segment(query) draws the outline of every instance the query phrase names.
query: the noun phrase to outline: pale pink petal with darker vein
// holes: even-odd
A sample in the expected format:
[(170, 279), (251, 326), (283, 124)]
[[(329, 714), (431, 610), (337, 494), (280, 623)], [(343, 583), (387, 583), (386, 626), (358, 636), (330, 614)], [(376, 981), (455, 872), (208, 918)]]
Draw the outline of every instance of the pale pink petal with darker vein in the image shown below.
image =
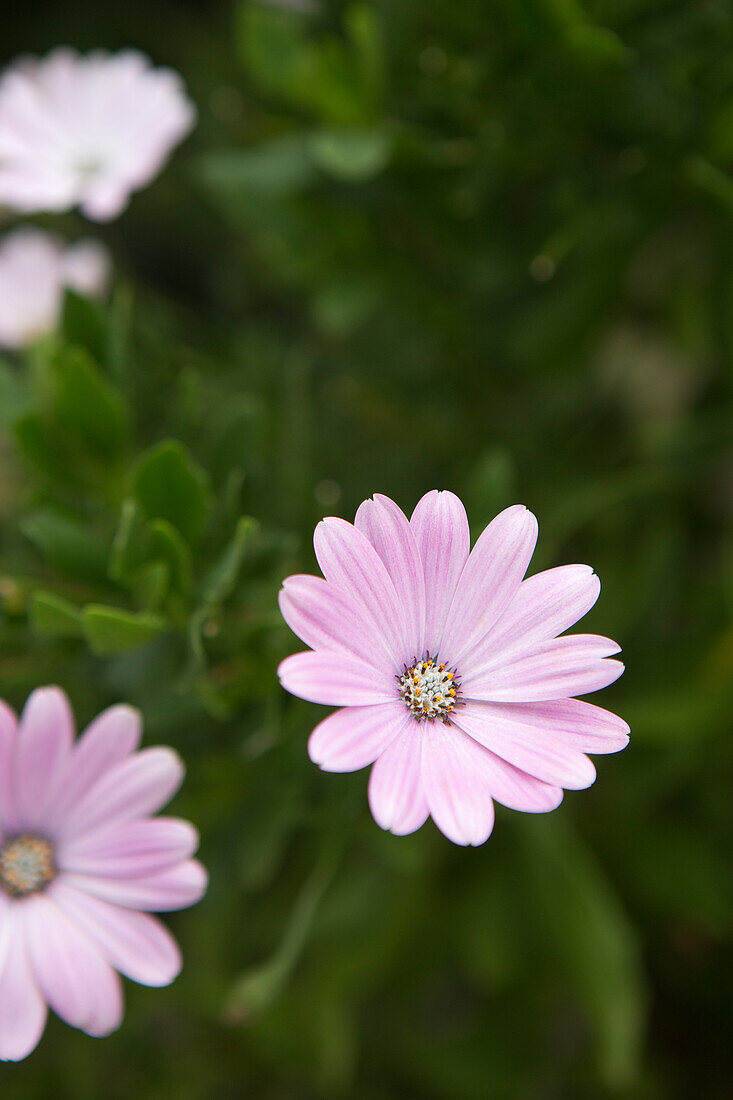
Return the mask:
[(198, 847), (199, 839), (197, 831), (187, 822), (171, 818), (157, 817), (121, 822), (76, 836), (72, 839), (59, 842), (57, 849), (57, 865), (62, 869), (79, 873), (126, 878), (154, 874), (191, 857)]
[(378, 553), (366, 537), (354, 527), (342, 520), (331, 517), (318, 524), (314, 536), (314, 546), (318, 563), (327, 581), (350, 598), (366, 621), (374, 624), (386, 644), (391, 659), (398, 663), (404, 660), (406, 651), (415, 645), (415, 639), (410, 637), (409, 619), (398, 597), (393, 583)]
[(288, 657), (280, 664), (278, 672), (283, 685), (294, 694), (313, 702), (336, 706), (354, 706), (390, 702), (394, 696), (394, 688), (387, 674), (346, 655), (329, 653), (325, 651), (315, 652), (308, 651)]
[(527, 654), (491, 669), (484, 674), (467, 671), (462, 685), (465, 698), (499, 702), (525, 702), (553, 700), (590, 692), (609, 686), (624, 670), (620, 662), (605, 659), (619, 652), (619, 646), (611, 640), (593, 635), (567, 635), (538, 645)]
[(291, 630), (312, 649), (343, 650), (378, 669), (388, 653), (383, 636), (375, 625), (365, 620), (352, 600), (323, 579), (312, 576), (295, 576), (287, 579), (279, 595), (279, 605), (284, 618)]
[(129, 820), (154, 813), (167, 803), (180, 786), (184, 773), (182, 761), (173, 750), (163, 747), (155, 747), (142, 750), (110, 768), (87, 791), (68, 812), (59, 828), (59, 836), (69, 837), (116, 822)]
[(359, 507), (354, 525), (331, 517), (318, 525), (313, 542), (324, 578), (301, 576), (286, 579), (280, 597), (282, 613), (295, 633), (315, 651), (286, 658), (278, 670), (283, 687), (305, 699), (342, 708), (318, 724), (309, 741), (310, 758), (328, 772), (354, 770), (373, 764), (368, 790), (372, 814), (380, 826), (400, 835), (420, 828), (429, 814), (447, 837), (462, 845), (482, 844), (493, 828), (493, 800), (518, 810), (542, 814), (559, 806), (565, 789), (580, 789), (593, 783), (596, 769), (586, 754), (617, 752), (627, 744), (629, 728), (621, 718), (574, 697), (610, 685), (623, 671), (615, 641), (595, 635), (563, 635), (597, 602), (601, 582), (586, 565), (559, 566), (524, 579), (537, 540), (537, 519), (520, 504), (506, 509), (489, 524), (470, 551), (468, 521), (462, 503), (452, 492), (432, 490), (419, 501), (409, 521), (395, 503), (379, 493)]
[(596, 601), (600, 592), (600, 582), (589, 566), (569, 565), (547, 570), (522, 581), (516, 594), (505, 612), (477, 646), (466, 656), (472, 670), (484, 672), (530, 651), (539, 644), (554, 638), (572, 626), (589, 611)]
[(204, 893), (207, 882), (206, 872), (197, 860), (189, 860), (148, 875), (132, 876), (85, 874), (64, 871), (64, 878), (69, 884), (94, 896), (127, 908), (157, 911), (170, 911), (188, 907), (196, 902)]
[(476, 741), (520, 769), (547, 783), (570, 789), (581, 789), (590, 785), (595, 779), (595, 769), (588, 757), (574, 747), (567, 744), (560, 735), (524, 728), (517, 723), (503, 721), (490, 713), (482, 712), (482, 704), (470, 702), (461, 708), (455, 719), (456, 725)]
[(151, 986), (164, 986), (170, 984), (179, 974), (182, 964), (181, 952), (176, 942), (161, 921), (147, 913), (120, 907), (84, 893), (61, 881), (55, 881), (49, 889), (49, 893), (61, 909), (95, 942), (113, 967), (138, 983)]
[(95, 784), (115, 766), (127, 758), (139, 745), (142, 734), (142, 719), (138, 710), (122, 704), (108, 708), (96, 717), (84, 731), (74, 746), (63, 777), (63, 782), (52, 807), (49, 807), (49, 820), (55, 823), (61, 820)]
[(494, 826), (494, 810), (489, 783), (480, 758), (482, 749), (472, 740), (453, 727), (437, 722), (424, 725), (421, 770), (422, 785), (431, 815), (438, 826), (445, 835), (459, 845), (480, 845), (487, 840)]
[(494, 519), (484, 531), (473, 548), (459, 580), (447, 617), (439, 648), (441, 653), (450, 654), (451, 663), (457, 664), (497, 621), (517, 592), (534, 550), (537, 537), (537, 520), (524, 506), (515, 506), (507, 509)]
[(408, 646), (416, 657), (422, 655), (425, 647), (426, 591), (425, 579), (420, 555), (414, 533), (406, 517), (396, 505), (387, 497), (377, 494), (374, 499), (363, 502), (356, 514), (354, 524), (367, 538), (375, 548), (386, 568), (405, 614)]
[(20, 1061), (35, 1048), (44, 1030), (47, 1013), (46, 1003), (40, 991), (27, 949), (27, 936), (22, 916), (10, 902), (0, 895), (0, 1060)]
[(377, 759), (372, 769), (368, 789), (369, 803), (375, 820), (381, 827), (399, 835), (408, 834), (423, 825), (429, 814), (421, 771), (423, 744), (423, 734), (406, 728)]
[(524, 812), (543, 813), (555, 809), (562, 801), (564, 792), (562, 786), (554, 786), (516, 767), (491, 750), (484, 748), (481, 758), (483, 770), (487, 777), (488, 788), (493, 798), (506, 807)]
[(40, 991), (48, 1004), (66, 1023), (85, 1030), (90, 1035), (103, 1036), (117, 1029), (121, 1023), (123, 1008), (121, 985), (117, 974), (92, 942), (54, 903), (48, 896), (37, 894), (26, 900), (23, 915), (29, 955)]
[(397, 701), (386, 703), (340, 709), (325, 719), (313, 730), (308, 743), (309, 758), (324, 770), (338, 772), (358, 770), (373, 763), (408, 726), (411, 717)]
[(421, 499), (414, 510), (410, 521), (422, 560), (426, 594), (426, 650), (431, 653), (437, 651), (449, 609), (470, 551), (470, 536), (467, 516), (462, 502), (451, 492), (433, 490)]
[(73, 716), (66, 696), (58, 688), (51, 687), (36, 690), (29, 698), (20, 716), (13, 761), (12, 781), (14, 796), (16, 827), (21, 831), (37, 829), (43, 820), (47, 801), (70, 756), (74, 734)]

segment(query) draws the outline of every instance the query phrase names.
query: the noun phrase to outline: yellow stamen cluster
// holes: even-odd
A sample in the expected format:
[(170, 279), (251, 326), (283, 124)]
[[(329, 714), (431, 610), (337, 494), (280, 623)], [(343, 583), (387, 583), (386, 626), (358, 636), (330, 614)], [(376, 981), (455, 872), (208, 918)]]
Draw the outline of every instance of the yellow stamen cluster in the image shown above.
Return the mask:
[(406, 705), (416, 719), (422, 721), (439, 719), (446, 722), (458, 699), (460, 691), (460, 684), (453, 669), (449, 669), (444, 663), (439, 663), (437, 659), (427, 656), (421, 661), (417, 661), (410, 667), (405, 666), (403, 674), (397, 677), (400, 687), (400, 694)]
[(43, 889), (56, 875), (53, 848), (47, 840), (32, 834), (23, 834), (6, 841), (0, 848), (0, 886), (10, 896), (21, 897)]

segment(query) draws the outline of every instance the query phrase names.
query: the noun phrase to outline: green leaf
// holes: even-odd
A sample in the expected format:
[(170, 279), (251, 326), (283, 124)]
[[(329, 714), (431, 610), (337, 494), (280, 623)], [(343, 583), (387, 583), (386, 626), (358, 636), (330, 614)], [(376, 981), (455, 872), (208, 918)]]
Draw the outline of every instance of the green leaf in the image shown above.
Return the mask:
[(18, 449), (29, 466), (53, 482), (62, 477), (73, 482), (77, 480), (68, 448), (54, 425), (47, 422), (46, 418), (36, 412), (26, 412), (15, 421), (14, 430)]
[(628, 1087), (635, 1081), (639, 1067), (647, 998), (638, 942), (633, 927), (603, 872), (578, 837), (559, 823), (544, 817), (520, 822), (525, 864), (533, 894), (532, 905), (542, 916), (542, 927), (585, 1009), (592, 1025), (600, 1070), (610, 1088)]
[(307, 26), (302, 13), (245, 0), (238, 5), (237, 37), (242, 57), (252, 77), (266, 90), (283, 95), (289, 94), (298, 83), (302, 69), (303, 56), (307, 46), (306, 30)]
[(243, 202), (249, 193), (262, 192), (270, 197), (287, 195), (304, 189), (316, 181), (318, 177), (304, 136), (295, 132), (263, 143), (250, 149), (213, 151), (201, 159), (198, 164), (199, 177), (205, 186), (215, 192), (233, 197), (241, 194)]
[(322, 851), (320, 857), (300, 891), (293, 906), (288, 924), (276, 950), (268, 960), (251, 968), (239, 977), (230, 995), (227, 1012), (235, 1020), (246, 1020), (267, 1010), (280, 995), (304, 949), (323, 899), (333, 879), (340, 857), (340, 847), (336, 844), (328, 844)]
[(66, 343), (83, 348), (98, 362), (104, 362), (107, 354), (107, 332), (105, 311), (100, 303), (81, 296), (68, 288), (65, 293), (62, 316), (61, 329)]
[(343, 278), (326, 286), (312, 297), (310, 308), (315, 322), (322, 331), (331, 336), (344, 337), (368, 320), (378, 307), (380, 299), (379, 288), (365, 278), (354, 277), (347, 279)]
[(147, 529), (148, 554), (152, 557), (164, 561), (168, 567), (171, 587), (180, 594), (184, 595), (190, 589), (192, 578), (192, 558), (190, 548), (176, 528), (166, 520), (159, 519), (151, 522)]
[(208, 605), (216, 605), (227, 599), (234, 589), (249, 543), (259, 531), (259, 523), (254, 519), (245, 515), (238, 520), (234, 535), (222, 555), (209, 574), (206, 580), (203, 593), (204, 602)]
[[(259, 530), (257, 521), (249, 517), (241, 517), (237, 523), (234, 535), (220, 558), (215, 564), (204, 581), (200, 604), (191, 616), (189, 624), (189, 638), (196, 665), (203, 666), (206, 662), (206, 654), (202, 633), (207, 620), (232, 593), (237, 581), (249, 543)], [(204, 683), (202, 687), (202, 695), (211, 696)]]
[(192, 459), (181, 443), (174, 441), (165, 441), (153, 448), (143, 456), (134, 476), (134, 494), (148, 519), (164, 519), (177, 528), (189, 543), (195, 543), (202, 534), (210, 508), (208, 481), (206, 474)]
[(510, 452), (505, 447), (495, 446), (484, 451), (477, 461), (467, 481), (465, 497), (467, 509), (477, 525), (483, 521), (487, 522), (512, 502), (516, 491), (516, 468)]
[(107, 567), (108, 547), (87, 524), (49, 507), (31, 513), (20, 521), (21, 531), (44, 556), (50, 565), (62, 574), (88, 583), (107, 580)]
[(163, 561), (150, 561), (141, 567), (132, 579), (131, 586), (137, 602), (146, 611), (158, 611), (162, 605), (170, 589), (170, 569), (168, 563)]
[(345, 25), (346, 34), (312, 36), (303, 13), (258, 3), (246, 3), (239, 6), (238, 37), (242, 55), (249, 73), (265, 91), (302, 110), (306, 110), (326, 121), (345, 124), (366, 121), (374, 116), (375, 90), (381, 80), (374, 56), (374, 28), (362, 16)]
[(733, 181), (730, 176), (701, 156), (690, 156), (683, 165), (683, 170), (688, 180), (718, 202), (730, 214), (733, 210)]
[(82, 620), (80, 610), (71, 602), (55, 594), (40, 590), (31, 594), (28, 611), (30, 624), (35, 633), (46, 637), (77, 638), (83, 636)]
[(110, 656), (124, 653), (134, 649), (148, 642), (160, 634), (165, 628), (165, 621), (158, 616), (144, 613), (135, 613), (117, 608), (94, 604), (90, 604), (83, 609), (82, 617), (84, 634), (93, 652), (100, 656)]
[(207, 459), (207, 465), (213, 476), (220, 484), (229, 482), (235, 470), (239, 470), (239, 476), (244, 478), (244, 470), (248, 473), (261, 462), (264, 449), (266, 411), (263, 403), (243, 396), (232, 400), (220, 411), (215, 423), (215, 433)]
[(364, 3), (354, 3), (346, 11), (344, 17), (345, 26), (348, 33), (364, 87), (368, 90), (376, 103), (383, 93), (385, 80), (384, 63), (385, 51), (380, 14), (372, 5)]
[(360, 182), (370, 179), (382, 171), (388, 163), (392, 146), (392, 139), (384, 129), (367, 129), (339, 127), (330, 127), (315, 132), (309, 136), (308, 147), (314, 161), (322, 170), (336, 178), (351, 182)]
[(27, 401), (23, 380), (19, 373), (7, 362), (0, 360), (0, 427), (5, 427), (13, 423)]
[(134, 498), (127, 498), (122, 505), (120, 517), (110, 553), (108, 570), (110, 578), (117, 582), (128, 583), (144, 561), (145, 557), (143, 549), (146, 523), (140, 506)]
[(117, 456), (123, 447), (127, 436), (128, 416), (126, 405), (118, 391), (106, 380), (90, 355), (82, 348), (67, 347), (60, 350), (51, 365), (52, 374), (56, 387), (53, 411), (58, 422), (65, 432), (77, 437), (87, 450), (101, 458), (108, 459)]

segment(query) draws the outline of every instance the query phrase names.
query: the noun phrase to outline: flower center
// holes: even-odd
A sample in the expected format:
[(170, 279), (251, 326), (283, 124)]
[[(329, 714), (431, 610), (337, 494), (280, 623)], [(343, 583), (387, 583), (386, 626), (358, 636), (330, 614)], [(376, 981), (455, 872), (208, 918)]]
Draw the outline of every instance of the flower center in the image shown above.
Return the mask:
[(445, 722), (459, 699), (460, 693), (460, 682), (455, 669), (451, 669), (437, 659), (426, 656), (424, 660), (415, 663), (410, 667), (405, 666), (405, 671), (398, 678), (400, 694), (406, 705), (416, 719), (422, 721), (439, 719)]
[(101, 173), (104, 166), (101, 157), (91, 155), (79, 157), (74, 163), (74, 170), (80, 182), (89, 182)]
[(0, 885), (6, 893), (14, 897), (21, 897), (43, 889), (56, 875), (53, 847), (47, 840), (33, 834), (23, 834), (6, 841), (0, 848)]

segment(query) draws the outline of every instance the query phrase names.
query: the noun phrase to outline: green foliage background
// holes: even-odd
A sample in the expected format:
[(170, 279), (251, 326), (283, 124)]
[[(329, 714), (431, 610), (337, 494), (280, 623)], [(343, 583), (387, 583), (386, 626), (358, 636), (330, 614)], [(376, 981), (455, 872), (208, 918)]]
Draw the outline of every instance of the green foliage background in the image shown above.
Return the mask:
[[(105, 309), (68, 297), (61, 333), (0, 368), (0, 693), (17, 705), (37, 683), (62, 683), (83, 720), (120, 698), (143, 708), (147, 743), (172, 743), (188, 762), (188, 779), (174, 810), (198, 823), (212, 888), (199, 908), (170, 917), (187, 959), (183, 976), (167, 991), (128, 986), (124, 1029), (101, 1043), (54, 1022), (28, 1063), (1, 1068), (3, 1095), (24, 1097), (326, 1098), (721, 1098), (730, 1094), (733, 597), (733, 9), (721, 0), (398, 0), (275, 4), (41, 0), (6, 12), (0, 38), (4, 58), (57, 45), (138, 47), (182, 72), (201, 113), (196, 133), (116, 223), (96, 229), (115, 254), (115, 291)], [(533, 570), (573, 560), (594, 565), (604, 590), (586, 625), (623, 642), (628, 672), (601, 700), (631, 721), (632, 747), (600, 762), (598, 783), (545, 818), (499, 811), (494, 835), (480, 851), (454, 849), (430, 824), (408, 839), (383, 835), (367, 813), (365, 774), (329, 777), (308, 764), (304, 744), (320, 710), (282, 695), (275, 663), (296, 645), (275, 610), (281, 577), (314, 567), (310, 531), (322, 514), (351, 516), (363, 497), (385, 490), (407, 510), (434, 486), (452, 488), (466, 500), (475, 536), (498, 509), (521, 500), (539, 515), (541, 536)], [(74, 237), (90, 229), (72, 216), (37, 220)]]

